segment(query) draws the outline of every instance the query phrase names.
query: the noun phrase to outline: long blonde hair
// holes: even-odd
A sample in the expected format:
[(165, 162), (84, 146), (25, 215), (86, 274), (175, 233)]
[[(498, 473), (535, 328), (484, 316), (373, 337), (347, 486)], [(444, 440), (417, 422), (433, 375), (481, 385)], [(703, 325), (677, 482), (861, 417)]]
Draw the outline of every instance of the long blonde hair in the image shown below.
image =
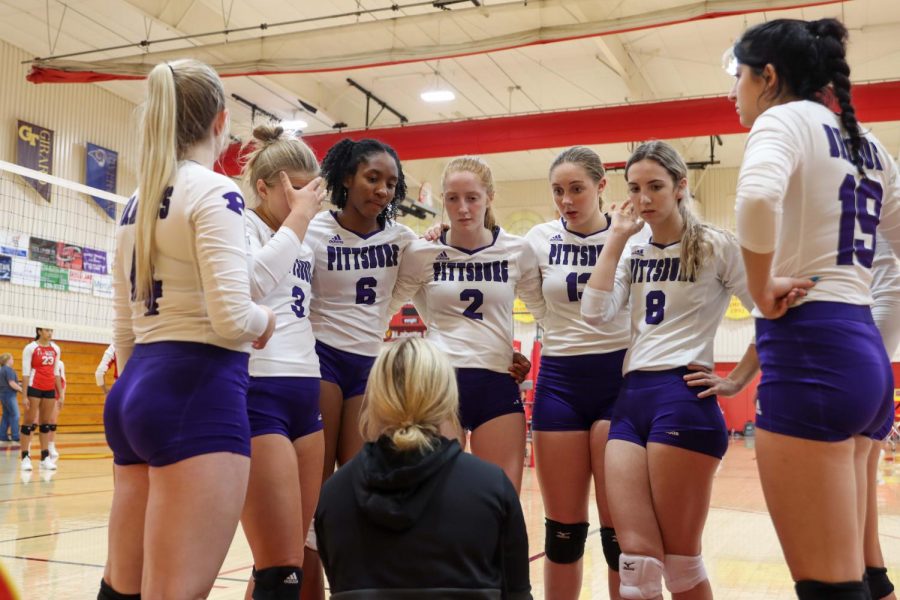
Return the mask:
[[(677, 200), (678, 210), (683, 220), (683, 231), (681, 239), (681, 277), (689, 281), (695, 279), (713, 251), (712, 245), (705, 232), (712, 227), (700, 221), (692, 208), (692, 197), (686, 185), (682, 198)], [(675, 189), (682, 179), (687, 179), (688, 173), (687, 165), (677, 151), (670, 145), (662, 141), (652, 141), (641, 144), (628, 159), (625, 170), (626, 176), (631, 165), (642, 160), (652, 160), (664, 168), (671, 175)]]
[(153, 266), (152, 255), (155, 244), (155, 230), (163, 195), (175, 175), (177, 162), (191, 146), (207, 136), (217, 115), (225, 108), (225, 96), (223, 86), (216, 72), (208, 65), (192, 59), (185, 59), (167, 63), (159, 63), (148, 75), (148, 96), (143, 108), (140, 127), (142, 136), (140, 157), (139, 198), (135, 223), (134, 296), (138, 301), (152, 297), (153, 281)]
[(252, 203), (248, 202), (248, 207), (253, 208), (258, 205), (260, 199), (256, 190), (256, 182), (261, 179), (270, 187), (280, 185), (279, 171), (295, 171), (314, 178), (319, 172), (319, 166), (314, 153), (304, 141), (292, 135), (286, 135), (282, 126), (260, 125), (253, 130), (253, 141), (256, 147), (249, 155), (243, 168), (242, 175), (245, 188), (253, 199)]
[(437, 445), (442, 424), (448, 423), (458, 430), (458, 392), (455, 374), (448, 358), (431, 343), (422, 338), (406, 338), (386, 345), (376, 359), (369, 376), (365, 401), (360, 418), (360, 429), (365, 439), (373, 440), (386, 435), (399, 451), (417, 450), (424, 453)]
[[(492, 200), (494, 195), (494, 184), (492, 172), (489, 166), (482, 158), (475, 156), (463, 156), (452, 159), (445, 168), (442, 175), (442, 188), (445, 187), (448, 178), (452, 173), (467, 172), (474, 174), (485, 188), (488, 198)], [(490, 204), (488, 204), (486, 208), (484, 223), (485, 228), (492, 230), (498, 226)]]

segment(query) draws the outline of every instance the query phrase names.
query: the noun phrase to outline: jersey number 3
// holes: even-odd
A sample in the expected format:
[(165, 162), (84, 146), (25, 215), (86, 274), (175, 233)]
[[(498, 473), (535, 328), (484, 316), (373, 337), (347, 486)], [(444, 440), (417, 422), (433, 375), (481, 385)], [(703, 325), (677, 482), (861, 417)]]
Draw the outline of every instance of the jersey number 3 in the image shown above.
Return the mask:
[[(857, 184), (854, 175), (846, 175), (839, 191), (839, 198), (842, 206), (838, 246), (837, 265), (852, 265), (855, 257), (859, 264), (871, 269), (874, 257), (875, 236), (882, 205), (883, 189), (878, 182), (864, 178)], [(857, 222), (862, 239), (857, 237)], [(870, 213), (870, 200), (873, 205)]]

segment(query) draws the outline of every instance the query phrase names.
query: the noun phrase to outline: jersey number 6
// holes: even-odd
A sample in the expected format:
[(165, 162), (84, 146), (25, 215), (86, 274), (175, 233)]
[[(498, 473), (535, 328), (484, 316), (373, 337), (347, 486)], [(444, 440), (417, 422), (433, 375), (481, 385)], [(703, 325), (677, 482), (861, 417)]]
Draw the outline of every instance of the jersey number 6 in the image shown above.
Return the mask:
[(376, 298), (376, 292), (373, 288), (377, 285), (377, 280), (373, 277), (363, 277), (356, 282), (356, 304), (372, 305), (375, 304)]

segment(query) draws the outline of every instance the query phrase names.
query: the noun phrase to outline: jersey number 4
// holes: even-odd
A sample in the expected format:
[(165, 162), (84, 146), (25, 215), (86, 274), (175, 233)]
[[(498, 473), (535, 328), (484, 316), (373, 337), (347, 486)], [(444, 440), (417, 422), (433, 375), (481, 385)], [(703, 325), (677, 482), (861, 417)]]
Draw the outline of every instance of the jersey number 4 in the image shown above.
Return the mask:
[[(839, 197), (842, 207), (840, 223), (837, 265), (852, 265), (855, 257), (859, 264), (871, 269), (874, 257), (875, 236), (882, 205), (883, 189), (878, 182), (864, 178), (858, 183), (853, 175), (846, 175), (839, 191)], [(857, 224), (863, 238), (857, 237)]]

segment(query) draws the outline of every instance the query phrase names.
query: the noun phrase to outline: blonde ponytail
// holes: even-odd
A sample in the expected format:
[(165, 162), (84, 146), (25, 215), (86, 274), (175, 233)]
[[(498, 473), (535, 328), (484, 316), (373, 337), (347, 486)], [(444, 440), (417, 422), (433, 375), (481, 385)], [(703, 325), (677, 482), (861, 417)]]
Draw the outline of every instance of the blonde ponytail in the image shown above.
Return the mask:
[(216, 72), (206, 64), (190, 59), (157, 64), (148, 77), (148, 94), (141, 119), (141, 142), (138, 202), (135, 224), (134, 300), (150, 300), (153, 293), (153, 251), (155, 247), (155, 230), (163, 198), (175, 175), (178, 161), (190, 147), (208, 135), (216, 117), (225, 107), (224, 89)]
[(712, 253), (712, 246), (706, 234), (708, 226), (699, 219), (692, 209), (692, 198), (686, 188), (683, 198), (678, 202), (678, 210), (682, 217), (684, 225), (681, 241), (681, 277), (689, 282), (696, 279), (705, 263)]
[(403, 452), (416, 450), (424, 453), (437, 446), (441, 425), (448, 423), (458, 430), (458, 394), (455, 373), (447, 357), (432, 344), (423, 338), (406, 338), (387, 345), (375, 361), (368, 380), (366, 397), (360, 420), (360, 428), (364, 438), (374, 440), (382, 436), (388, 437), (397, 450)]
[(177, 152), (177, 110), (174, 71), (167, 63), (161, 63), (152, 70), (148, 78), (148, 96), (141, 120), (142, 142), (140, 156), (139, 197), (136, 218), (134, 267), (135, 271), (134, 286), (134, 300), (146, 300), (151, 298), (153, 273), (152, 253), (155, 243), (155, 230), (163, 195), (176, 170)]

